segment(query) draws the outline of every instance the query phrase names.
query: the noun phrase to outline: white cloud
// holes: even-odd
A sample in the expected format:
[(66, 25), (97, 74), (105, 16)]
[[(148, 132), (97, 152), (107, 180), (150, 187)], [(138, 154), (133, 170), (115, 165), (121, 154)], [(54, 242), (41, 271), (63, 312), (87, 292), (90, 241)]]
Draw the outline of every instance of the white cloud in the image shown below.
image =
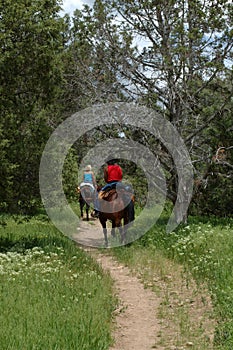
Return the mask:
[(89, 4), (87, 5), (92, 6), (94, 2), (94, 0), (63, 0), (63, 2), (62, 7), (65, 13), (72, 14), (74, 10), (79, 9), (81, 9), (84, 4)]

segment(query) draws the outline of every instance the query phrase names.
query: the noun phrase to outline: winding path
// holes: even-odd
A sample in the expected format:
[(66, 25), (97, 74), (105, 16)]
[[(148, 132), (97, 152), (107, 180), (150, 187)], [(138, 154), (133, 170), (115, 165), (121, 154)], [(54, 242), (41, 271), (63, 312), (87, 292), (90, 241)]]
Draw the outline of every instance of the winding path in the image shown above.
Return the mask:
[[(82, 247), (93, 256), (105, 271), (109, 272), (115, 283), (115, 288), (120, 304), (115, 312), (115, 327), (113, 336), (115, 340), (115, 344), (109, 350), (150, 350), (153, 348), (160, 350), (165, 349), (156, 345), (156, 339), (159, 332), (160, 328), (156, 314), (161, 301), (150, 289), (145, 289), (143, 285), (137, 277), (133, 276), (129, 269), (112, 258), (114, 257), (102, 253), (96, 248)], [(72, 238), (80, 243), (100, 246), (103, 241), (103, 233), (98, 221), (89, 222), (81, 221), (78, 233)]]
[[(93, 256), (108, 274), (109, 272), (115, 283), (115, 292), (118, 297), (120, 304), (115, 312), (115, 324), (113, 336), (115, 341), (113, 346), (109, 350), (148, 350), (155, 349), (159, 350), (172, 349), (184, 349), (184, 347), (178, 347), (174, 346), (173, 338), (177, 335), (177, 331), (168, 326), (164, 327), (163, 323), (158, 316), (160, 307), (164, 300), (164, 295), (158, 296), (148, 288), (147, 290), (137, 277), (133, 276), (131, 271), (125, 266), (121, 264), (117, 261), (108, 253), (92, 247), (84, 246), (86, 245), (96, 246), (101, 246), (103, 241), (103, 235), (98, 221), (87, 222), (82, 221), (77, 232), (71, 239), (83, 244), (83, 249)], [(200, 300), (201, 296), (192, 301), (191, 313), (195, 314), (195, 307), (199, 313), (195, 316), (199, 323), (203, 311)], [(186, 291), (183, 295), (179, 296), (190, 303), (191, 293)], [(212, 342), (213, 328), (211, 323), (210, 328), (210, 342)], [(165, 333), (166, 342), (161, 342), (161, 333)], [(193, 347), (192, 342), (187, 342), (188, 349)], [(174, 305), (169, 305), (170, 309), (174, 311), (176, 299)], [(177, 284), (183, 284), (179, 279)], [(205, 349), (211, 349), (208, 344)], [(180, 286), (177, 289), (179, 294), (179, 288), (184, 288)], [(168, 291), (167, 286), (164, 290)]]

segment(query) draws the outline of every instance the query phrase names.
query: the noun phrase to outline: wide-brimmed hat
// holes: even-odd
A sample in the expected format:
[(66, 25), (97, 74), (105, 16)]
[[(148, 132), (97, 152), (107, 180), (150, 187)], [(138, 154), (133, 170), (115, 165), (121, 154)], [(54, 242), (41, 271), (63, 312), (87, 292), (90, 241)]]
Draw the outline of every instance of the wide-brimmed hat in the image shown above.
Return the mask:
[(108, 162), (113, 163), (117, 162), (117, 158), (113, 155), (112, 154), (108, 155), (108, 156), (105, 160), (106, 163), (110, 163)]

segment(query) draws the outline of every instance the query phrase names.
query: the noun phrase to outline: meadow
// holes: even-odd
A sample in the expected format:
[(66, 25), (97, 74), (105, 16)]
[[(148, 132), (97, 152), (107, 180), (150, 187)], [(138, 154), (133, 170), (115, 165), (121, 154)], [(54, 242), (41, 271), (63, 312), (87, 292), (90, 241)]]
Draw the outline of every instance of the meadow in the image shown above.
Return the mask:
[[(113, 250), (118, 259), (122, 261), (133, 269), (137, 271), (147, 284), (156, 290), (156, 283), (151, 278), (154, 266), (157, 264), (157, 269), (163, 270), (163, 264), (166, 259), (182, 267), (186, 274), (194, 278), (197, 284), (200, 288), (204, 284), (208, 289), (212, 302), (215, 322), (214, 339), (213, 345), (214, 349), (223, 350), (233, 350), (233, 275), (232, 271), (233, 261), (233, 219), (227, 218), (205, 217), (189, 217), (187, 225), (180, 225), (174, 232), (167, 234), (165, 230), (166, 225), (169, 215), (165, 211), (152, 229), (139, 239), (125, 247), (117, 248)], [(208, 349), (207, 344), (200, 344), (194, 349)]]
[[(113, 283), (109, 275), (105, 274), (97, 263), (73, 242), (59, 232), (49, 221), (46, 215), (41, 214), (34, 217), (0, 215), (0, 256), (1, 306), (0, 320), (1, 324), (0, 341), (2, 350), (67, 350), (71, 349), (94, 350), (108, 349), (112, 343), (111, 333), (112, 327), (112, 314), (118, 304), (113, 292)], [(146, 286), (158, 293), (158, 281), (153, 279), (154, 271), (165, 279), (169, 274), (176, 273), (175, 268), (180, 266), (186, 275), (195, 280), (198, 288), (207, 287), (213, 308), (213, 317), (215, 323), (213, 350), (232, 350), (233, 346), (233, 220), (229, 218), (203, 217), (189, 217), (187, 225), (181, 225), (173, 232), (167, 235), (165, 228), (169, 213), (164, 212), (153, 228), (136, 241), (125, 246), (112, 249), (108, 252), (127, 265), (140, 276)], [(200, 329), (192, 330), (188, 329), (188, 317), (179, 307), (179, 328), (180, 336), (177, 340), (177, 348), (182, 348), (182, 340), (189, 339), (193, 350), (208, 350), (210, 346), (208, 339), (199, 337)], [(164, 305), (160, 310), (161, 318), (166, 317)], [(168, 295), (164, 295), (165, 302)], [(167, 300), (168, 306), (171, 300)]]
[(88, 350), (92, 349), (99, 350), (108, 349), (112, 342), (111, 333), (112, 314), (117, 302), (112, 291), (112, 282), (109, 276), (105, 274), (97, 263), (73, 242), (58, 232), (43, 214), (32, 218), (21, 216), (0, 215), (0, 273), (1, 297), (0, 306), (1, 310), (0, 317), (1, 330), (0, 335), (1, 350), (62, 350), (77, 349)]

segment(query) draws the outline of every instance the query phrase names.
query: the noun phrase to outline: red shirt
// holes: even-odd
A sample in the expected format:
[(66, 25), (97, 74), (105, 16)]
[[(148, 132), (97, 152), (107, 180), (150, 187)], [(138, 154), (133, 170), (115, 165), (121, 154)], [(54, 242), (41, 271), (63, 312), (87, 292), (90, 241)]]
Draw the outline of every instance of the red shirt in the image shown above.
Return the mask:
[(121, 167), (118, 165), (108, 165), (107, 172), (107, 180), (106, 182), (108, 183), (112, 181), (120, 181), (122, 180), (122, 176), (123, 176)]

